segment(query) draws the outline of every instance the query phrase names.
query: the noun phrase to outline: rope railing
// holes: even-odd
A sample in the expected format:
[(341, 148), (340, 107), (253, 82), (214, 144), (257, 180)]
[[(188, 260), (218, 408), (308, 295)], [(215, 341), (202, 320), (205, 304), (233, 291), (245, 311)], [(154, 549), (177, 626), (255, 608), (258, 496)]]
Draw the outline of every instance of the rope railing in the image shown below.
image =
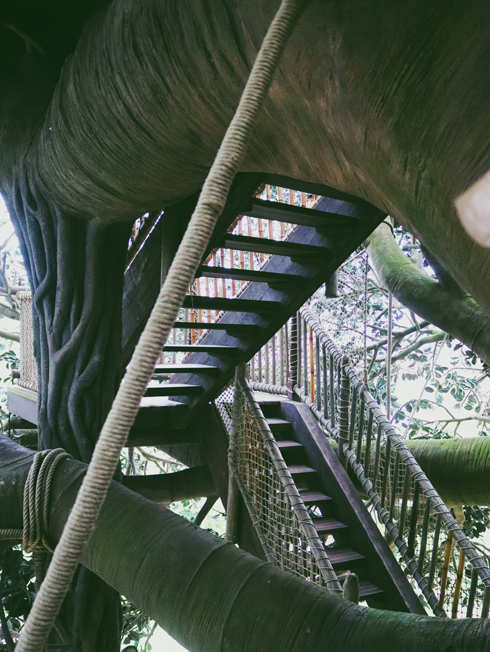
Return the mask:
[(251, 388), (243, 373), (237, 373), (235, 386), (225, 391), (216, 403), (230, 434), (230, 470), (241, 492), (268, 561), (283, 569), (336, 593), (341, 594), (341, 586), (326, 551), (261, 409), (255, 399)]
[[(350, 466), (373, 513), (373, 517), (384, 530), (407, 574), (412, 577), (433, 613), (437, 616), (488, 618), (490, 603), (490, 571), (485, 560), (470, 541), (376, 401), (340, 350), (325, 332), (319, 320), (309, 307), (303, 307), (275, 339), (290, 333), (288, 381), (286, 386), (272, 382), (270, 367), (271, 348), (278, 345), (270, 342), (256, 355), (252, 364), (252, 381), (250, 385), (253, 390), (283, 395), (306, 403), (329, 437), (336, 440), (339, 457), (346, 467)], [(264, 362), (269, 356), (269, 370)], [(286, 361), (278, 359), (279, 366)]]

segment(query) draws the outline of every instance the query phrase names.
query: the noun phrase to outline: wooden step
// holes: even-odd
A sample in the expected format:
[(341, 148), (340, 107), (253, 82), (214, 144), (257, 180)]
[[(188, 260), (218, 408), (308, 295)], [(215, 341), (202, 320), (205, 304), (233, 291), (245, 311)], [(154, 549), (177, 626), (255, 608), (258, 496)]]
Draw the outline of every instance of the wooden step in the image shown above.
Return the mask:
[(189, 373), (197, 375), (201, 375), (214, 377), (218, 376), (221, 372), (220, 368), (215, 366), (202, 364), (190, 364), (183, 363), (181, 364), (156, 364), (154, 374), (185, 374)]
[(360, 582), (360, 597), (363, 598), (368, 596), (385, 594), (383, 590), (370, 582), (366, 581), (362, 581), (364, 582)]
[(279, 302), (262, 300), (231, 299), (219, 297), (206, 297), (189, 295), (184, 299), (183, 306), (185, 308), (201, 309), (231, 312), (245, 312), (261, 314), (264, 313), (275, 313), (285, 307)]
[(322, 184), (302, 181), (282, 175), (274, 174), (267, 174), (264, 183), (281, 187), (318, 195), (325, 197), (353, 203), (357, 203), (363, 201), (358, 197)]
[(258, 282), (276, 285), (283, 283), (301, 285), (304, 281), (303, 277), (299, 275), (274, 273), (265, 271), (241, 269), (236, 269), (220, 267), (211, 267), (203, 266), (198, 271), (197, 276), (213, 278), (223, 278), (251, 282)]
[(326, 552), (331, 562), (332, 566), (336, 569), (349, 569), (361, 565), (365, 562), (365, 557), (361, 554), (349, 548), (343, 547), (336, 547), (334, 548), (326, 548)]
[(335, 519), (329, 518), (318, 518), (313, 520), (314, 528), (319, 532), (329, 532), (347, 529), (347, 525)]
[(225, 248), (282, 256), (286, 256), (292, 258), (307, 256), (315, 260), (321, 259), (326, 260), (330, 255), (329, 249), (323, 247), (285, 241), (278, 241), (262, 238), (227, 234), (220, 246)]
[(326, 495), (321, 492), (311, 491), (305, 490), (307, 491), (299, 491), (300, 495), (305, 505), (316, 505), (322, 502), (329, 501), (333, 499)]
[(290, 465), (292, 466), (288, 466), (288, 468), (292, 476), (296, 475), (300, 475), (318, 473), (315, 469), (310, 467), (306, 465)]
[(241, 324), (228, 324), (220, 322), (211, 323), (203, 322), (178, 321), (173, 324), (173, 329), (211, 330), (225, 330), (230, 336), (237, 337), (243, 336), (254, 337), (258, 334), (260, 329), (257, 325)]
[(272, 432), (283, 431), (290, 431), (292, 426), (290, 422), (283, 419), (277, 418), (267, 418), (266, 420)]
[(287, 440), (280, 440), (276, 442), (278, 446), (281, 450), (293, 450), (302, 449), (303, 447), (301, 444), (295, 441)]
[(159, 427), (135, 428), (131, 429), (125, 446), (147, 446), (170, 445), (200, 444), (200, 442), (194, 430), (190, 428), (186, 428), (178, 430), (166, 428), (164, 424)]
[(135, 429), (150, 428), (157, 428), (165, 426), (168, 430), (174, 428), (186, 416), (189, 411), (188, 406), (183, 403), (172, 401), (168, 399), (159, 397), (153, 398), (143, 398), (133, 426)]
[(333, 225), (342, 226), (348, 231), (357, 225), (357, 219), (340, 214), (327, 212), (279, 202), (266, 201), (255, 198), (248, 202), (241, 211), (248, 216), (270, 220), (301, 225), (315, 228), (320, 227), (328, 227), (328, 225)]
[(219, 358), (236, 358), (240, 352), (239, 347), (233, 347), (217, 345), (172, 345), (166, 344), (163, 348), (164, 352), (205, 353), (211, 356)]
[(199, 385), (166, 383), (161, 385), (153, 387), (147, 387), (144, 396), (146, 397), (181, 396), (194, 396), (202, 393), (203, 387)]

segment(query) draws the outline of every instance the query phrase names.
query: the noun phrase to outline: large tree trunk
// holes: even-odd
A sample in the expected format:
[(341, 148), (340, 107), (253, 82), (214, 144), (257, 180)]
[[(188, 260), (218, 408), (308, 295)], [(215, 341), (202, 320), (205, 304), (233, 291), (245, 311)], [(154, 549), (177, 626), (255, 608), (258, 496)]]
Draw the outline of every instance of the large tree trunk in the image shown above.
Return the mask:
[[(34, 352), (38, 370), (38, 396), (39, 450), (62, 447), (76, 459), (89, 462), (96, 441), (115, 394), (120, 379), (122, 292), (125, 259), (129, 230), (126, 224), (102, 225), (95, 220), (78, 220), (59, 211), (44, 198), (26, 173), (19, 175), (12, 196), (7, 198), (8, 208), (18, 236), (32, 291)], [(102, 652), (118, 650), (121, 627), (119, 598), (116, 592), (82, 566), (75, 577), (60, 614), (64, 628), (80, 652)]]
[[(490, 621), (467, 619), (457, 621), (366, 609), (347, 602), (311, 584), (289, 575), (194, 526), (171, 512), (148, 501), (116, 483), (112, 483), (94, 533), (81, 561), (145, 611), (191, 652), (215, 652), (229, 650), (236, 652), (320, 652), (327, 648), (335, 651), (392, 652), (396, 635), (396, 646), (407, 652), (490, 651)], [(19, 527), (21, 520), (22, 489), (33, 455), (4, 437), (0, 437), (0, 472), (5, 482), (0, 488), (0, 502), (8, 506), (0, 515), (0, 527)], [(85, 470), (85, 465), (74, 461), (63, 461), (57, 469), (52, 490), (49, 533), (53, 541), (58, 540)]]

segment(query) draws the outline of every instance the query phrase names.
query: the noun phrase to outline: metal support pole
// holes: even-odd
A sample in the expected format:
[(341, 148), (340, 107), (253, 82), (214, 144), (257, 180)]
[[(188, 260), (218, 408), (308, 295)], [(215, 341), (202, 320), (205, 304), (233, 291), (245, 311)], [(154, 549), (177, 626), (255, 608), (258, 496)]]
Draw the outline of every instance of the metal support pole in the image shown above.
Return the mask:
[(392, 310), (393, 306), (392, 304), (393, 298), (391, 292), (388, 293), (388, 324), (387, 341), (386, 364), (386, 411), (387, 419), (391, 421), (391, 374), (392, 352), (392, 330), (393, 326), (392, 319)]

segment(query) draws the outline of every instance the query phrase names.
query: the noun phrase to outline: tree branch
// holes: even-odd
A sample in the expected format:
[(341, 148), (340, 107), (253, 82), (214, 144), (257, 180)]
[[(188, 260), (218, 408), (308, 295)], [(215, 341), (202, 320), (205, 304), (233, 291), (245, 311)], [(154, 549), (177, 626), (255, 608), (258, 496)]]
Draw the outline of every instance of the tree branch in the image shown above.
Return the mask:
[[(421, 338), (417, 340), (412, 344), (405, 349), (400, 352), (396, 355), (392, 357), (392, 363), (402, 359), (408, 356), (409, 354), (418, 349), (426, 344), (442, 341), (447, 336), (446, 333), (440, 332), (429, 336)], [(382, 359), (377, 361), (380, 363), (384, 363), (386, 359)]]
[(13, 341), (18, 342), (20, 341), (20, 336), (18, 333), (14, 333), (3, 330), (0, 329), (0, 338), (2, 338)]
[(490, 319), (470, 296), (457, 297), (448, 292), (442, 285), (418, 269), (403, 253), (398, 246), (387, 224), (383, 222), (372, 234), (369, 241), (368, 250), (371, 261), (383, 283), (401, 303), (424, 319), (440, 328), (466, 345), (486, 362), (490, 364)]

